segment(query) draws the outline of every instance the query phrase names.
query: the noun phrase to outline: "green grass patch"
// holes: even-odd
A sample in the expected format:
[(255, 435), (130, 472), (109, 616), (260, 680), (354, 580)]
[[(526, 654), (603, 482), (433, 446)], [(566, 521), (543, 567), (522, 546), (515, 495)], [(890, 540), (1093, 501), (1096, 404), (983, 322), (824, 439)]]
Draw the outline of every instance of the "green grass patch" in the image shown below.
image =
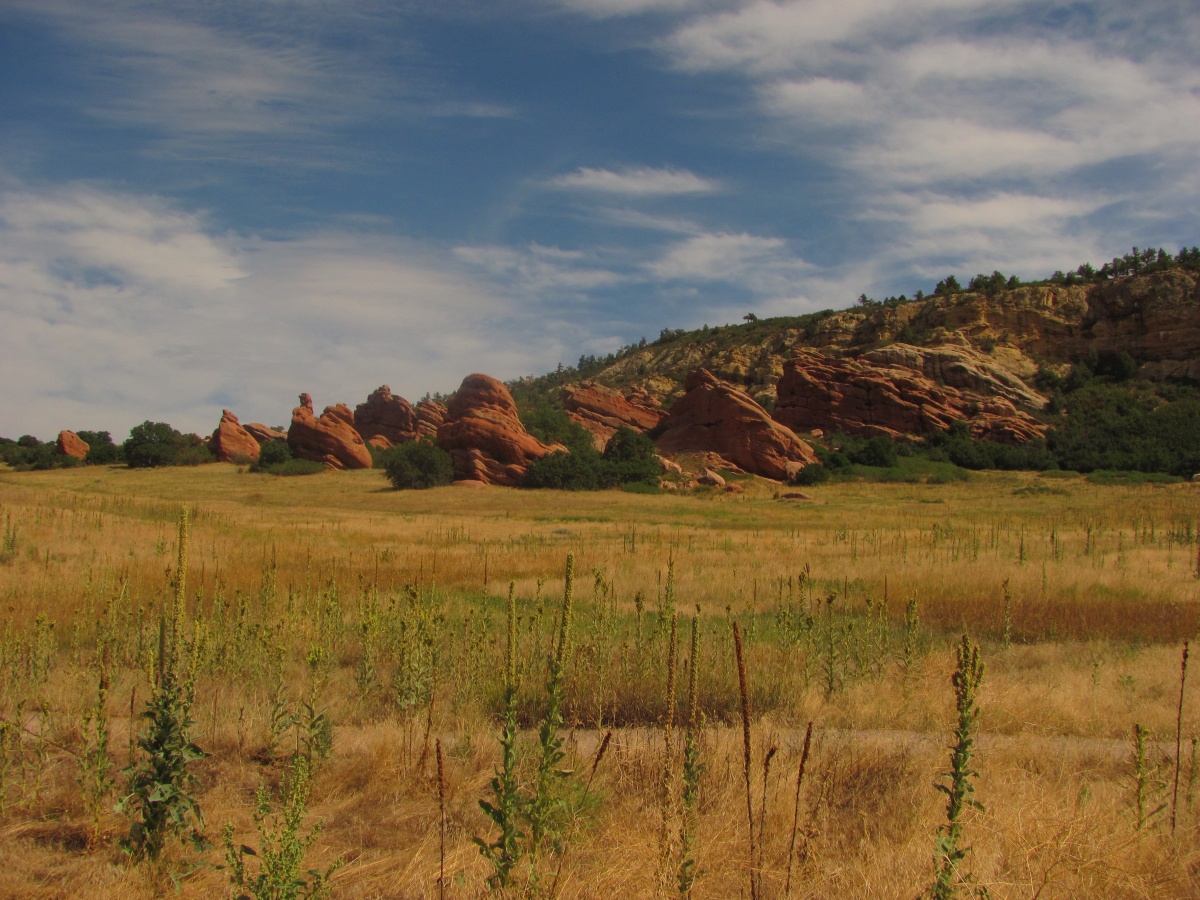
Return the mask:
[(878, 467), (853, 464), (840, 471), (834, 477), (838, 480), (875, 482), (873, 483), (944, 484), (964, 482), (971, 480), (971, 473), (951, 463), (930, 460), (923, 457), (913, 456), (899, 458), (897, 465), (890, 467)]
[(1151, 484), (1171, 484), (1184, 482), (1183, 478), (1162, 473), (1151, 473), (1132, 471), (1096, 470), (1087, 475), (1087, 482), (1099, 485), (1114, 485), (1121, 486)]
[(264, 467), (260, 471), (266, 474), (288, 477), (319, 474), (327, 471), (327, 467), (321, 463), (309, 460), (295, 459), (293, 458), (280, 463)]

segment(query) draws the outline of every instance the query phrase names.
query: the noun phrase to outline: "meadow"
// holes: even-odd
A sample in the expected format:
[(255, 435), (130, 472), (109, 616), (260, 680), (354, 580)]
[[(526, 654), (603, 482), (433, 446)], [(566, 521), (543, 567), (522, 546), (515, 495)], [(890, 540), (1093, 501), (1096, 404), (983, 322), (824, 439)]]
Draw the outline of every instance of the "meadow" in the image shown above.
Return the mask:
[[(281, 479), (217, 464), (188, 469), (85, 468), (0, 475), (0, 897), (228, 897), (881, 897), (1193, 897), (1200, 894), (1199, 699), (1182, 650), (1200, 626), (1200, 492), (1195, 484), (1100, 485), (1066, 474), (985, 473), (953, 484), (832, 483), (805, 489), (807, 500), (767, 482), (743, 481), (744, 494), (569, 493), (460, 486), (398, 493), (371, 470)], [(974, 710), (961, 704), (963, 634), (983, 661)]]

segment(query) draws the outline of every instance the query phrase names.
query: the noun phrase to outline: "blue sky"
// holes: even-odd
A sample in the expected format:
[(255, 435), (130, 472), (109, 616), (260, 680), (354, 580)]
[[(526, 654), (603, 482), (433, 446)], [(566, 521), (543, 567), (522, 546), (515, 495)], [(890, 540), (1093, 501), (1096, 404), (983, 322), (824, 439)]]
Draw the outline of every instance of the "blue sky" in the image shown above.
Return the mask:
[(61, 428), (110, 430), (118, 440), (145, 418), (207, 433), (227, 406), (244, 420), (284, 424), (299, 392), (355, 405), (382, 382), (409, 398), (452, 389), (472, 370), (510, 379), (677, 328), (850, 306), (857, 296), (927, 292), (942, 276), (1000, 269), (1029, 279), (1143, 246), (1200, 244), (1200, 13), (1191, 0), (1056, 3), (1007, 0), (451, 0), (194, 0), (4, 0), (0, 23), (0, 435), (52, 437)]

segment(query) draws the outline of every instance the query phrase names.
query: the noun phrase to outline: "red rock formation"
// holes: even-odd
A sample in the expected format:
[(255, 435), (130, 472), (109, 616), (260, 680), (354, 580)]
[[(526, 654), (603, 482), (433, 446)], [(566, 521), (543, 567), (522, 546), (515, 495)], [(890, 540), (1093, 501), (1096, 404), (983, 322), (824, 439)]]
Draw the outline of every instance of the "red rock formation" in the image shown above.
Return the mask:
[(354, 427), (354, 413), (344, 404), (326, 407), (320, 417), (314, 417), (311, 397), (307, 394), (300, 394), (301, 405), (294, 409), (287, 438), (290, 449), (296, 458), (316, 461), (336, 469), (359, 469), (372, 467), (372, 458), (363, 440)]
[(787, 428), (772, 420), (765, 410), (745, 393), (717, 379), (705, 369), (696, 369), (689, 374), (685, 383), (686, 394), (673, 406), (663, 423), (665, 430), (655, 443), (661, 453), (710, 452), (718, 454), (747, 472), (775, 479), (788, 479), (804, 466), (818, 461), (813, 449)]
[(257, 460), (260, 454), (260, 443), (249, 431), (240, 424), (236, 415), (226, 408), (218, 425), (208, 442), (209, 448), (219, 461), (226, 462), (250, 460)]
[(90, 450), (90, 445), (72, 431), (64, 430), (59, 433), (56, 441), (55, 452), (61, 455), (68, 456), (80, 460), (84, 460)]
[(438, 429), (437, 443), (453, 457), (456, 479), (514, 486), (522, 483), (529, 463), (560, 447), (545, 445), (527, 433), (519, 419), (516, 405), (506, 387), (500, 382), (486, 375), (472, 374), (465, 379), (448, 407), (445, 420)]
[(609, 440), (619, 427), (628, 427), (641, 433), (649, 431), (666, 415), (652, 403), (643, 402), (648, 398), (644, 391), (638, 392), (639, 402), (635, 402), (616, 391), (592, 382), (586, 382), (580, 385), (566, 385), (563, 390), (564, 409), (570, 419), (585, 428), (592, 434), (596, 449), (603, 450)]
[[(966, 420), (976, 436), (1019, 443), (1043, 434), (1046, 428), (1016, 406), (1010, 396), (1040, 405), (1045, 400), (1022, 385), (984, 378), (984, 369), (969, 366), (968, 354), (931, 351), (899, 344), (853, 357), (802, 348), (785, 365), (773, 418), (794, 430), (839, 430), (855, 435), (896, 437), (948, 429), (953, 421)], [(939, 383), (925, 374), (925, 366), (931, 366), (943, 376), (975, 389), (970, 391)]]
[(418, 402), (415, 408), (416, 418), (416, 431), (419, 437), (437, 438), (438, 429), (445, 420), (447, 409), (445, 405), (437, 401), (431, 400), (424, 400)]
[(364, 441), (384, 448), (417, 440), (417, 418), (412, 406), (402, 397), (393, 394), (386, 384), (373, 391), (366, 401), (356, 407), (354, 415), (355, 426)]
[(287, 436), (286, 431), (274, 429), (261, 423), (247, 423), (242, 426), (258, 443), (261, 446), (274, 440), (286, 440)]

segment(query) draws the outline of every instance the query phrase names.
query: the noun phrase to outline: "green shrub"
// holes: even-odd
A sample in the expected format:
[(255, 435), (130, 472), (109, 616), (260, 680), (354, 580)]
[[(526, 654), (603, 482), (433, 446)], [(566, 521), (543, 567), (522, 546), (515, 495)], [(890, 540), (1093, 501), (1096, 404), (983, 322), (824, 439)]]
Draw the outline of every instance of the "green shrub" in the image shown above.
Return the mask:
[(450, 484), (454, 477), (453, 461), (449, 454), (427, 439), (394, 447), (384, 453), (382, 469), (395, 489), (423, 489)]
[(610, 439), (603, 454), (597, 453), (589, 433), (586, 444), (580, 443), (568, 452), (557, 451), (531, 463), (526, 473), (525, 486), (535, 488), (547, 488), (565, 490), (602, 490), (622, 485), (641, 484), (656, 490), (660, 476), (660, 469), (653, 443), (647, 435), (622, 426)]
[(114, 443), (108, 431), (79, 431), (75, 433), (89, 445), (89, 450), (85, 459), (85, 463), (91, 465), (104, 465), (122, 462), (122, 455), (121, 448)]
[(131, 468), (145, 468), (178, 465), (195, 465), (211, 462), (215, 459), (199, 436), (181, 434), (168, 424), (148, 421), (134, 427), (122, 447), (126, 464)]
[(656, 451), (650, 438), (627, 427), (620, 427), (609, 440), (601, 458), (615, 468), (616, 482), (625, 485), (640, 483), (657, 487), (660, 477), (660, 467)]
[(798, 486), (811, 486), (827, 482), (831, 477), (829, 469), (823, 464), (812, 464), (806, 466), (798, 471), (791, 481), (792, 484)]
[(283, 439), (275, 439), (262, 445), (256, 467), (260, 469), (268, 469), (273, 466), (288, 462), (294, 458), (288, 442)]
[(606, 463), (593, 447), (572, 452), (556, 451), (532, 462), (526, 471), (525, 486), (533, 488), (544, 488), (564, 490), (597, 490), (616, 485), (615, 472), (612, 466)]
[(869, 439), (863, 447), (849, 455), (850, 461), (856, 464), (885, 468), (894, 467), (898, 461), (898, 454), (895, 444), (887, 438), (882, 436), (877, 436)]
[(328, 471), (327, 467), (322, 463), (310, 460), (296, 459), (290, 459), (258, 470), (271, 475), (289, 477), (319, 474)]

